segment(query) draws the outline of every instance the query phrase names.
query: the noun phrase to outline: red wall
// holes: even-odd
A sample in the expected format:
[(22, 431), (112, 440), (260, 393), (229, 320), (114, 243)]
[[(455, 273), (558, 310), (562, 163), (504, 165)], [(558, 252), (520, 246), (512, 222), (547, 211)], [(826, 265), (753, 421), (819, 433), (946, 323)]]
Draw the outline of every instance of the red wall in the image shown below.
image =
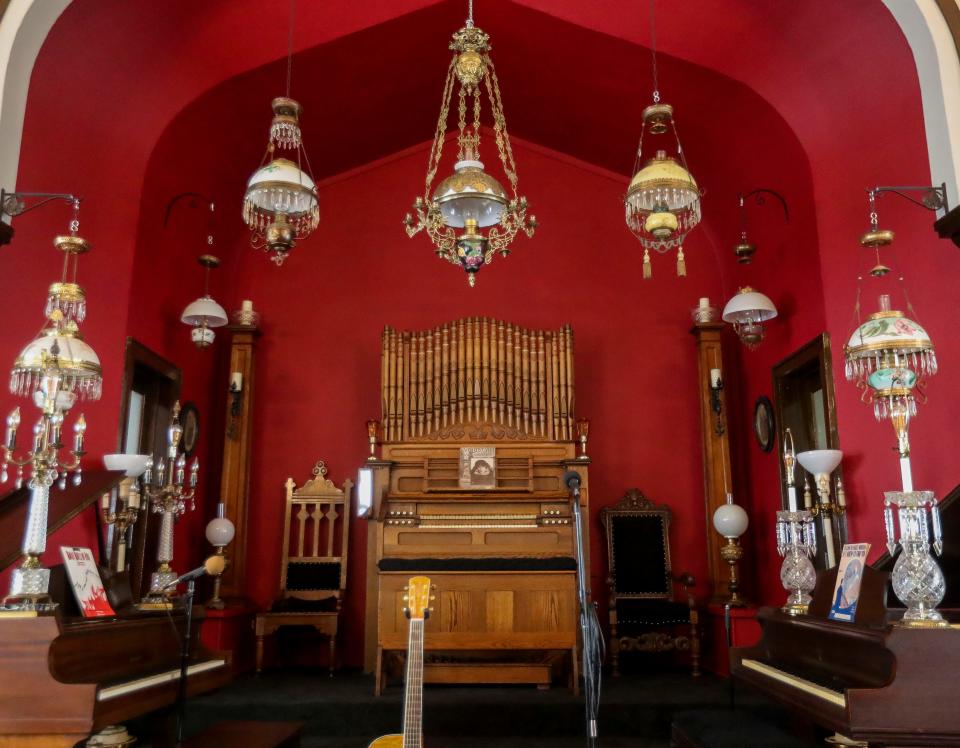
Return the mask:
[[(398, 37), (425, 43), (460, 16), (448, 4), (336, 40), (312, 14), (305, 28), (333, 41), (298, 56), (297, 80), (323, 83), (303, 86), (308, 147), (321, 182), (323, 223), (281, 270), (248, 248), (238, 213), (244, 180), (262, 155), (267, 103), (283, 73), (278, 63), (226, 81), (175, 112), (221, 79), (243, 69), (222, 42), (210, 68), (208, 47), (185, 45), (177, 69), (155, 70), (171, 34), (111, 5), (116, 30), (134, 25), (137, 33), (110, 35), (96, 56), (75, 55), (103, 20), (89, 3), (76, 2), (57, 24), (35, 67), (23, 139), (19, 188), (74, 190), (86, 196), (82, 230), (95, 246), (80, 268), (91, 302), (85, 332), (105, 363), (105, 400), (89, 408), (91, 463), (116, 447), (124, 337), (131, 334), (184, 368), (184, 396), (202, 407), (203, 506), (180, 526), (176, 566), (189, 569), (206, 551), (201, 529), (216, 500), (225, 375), (222, 338), (213, 352), (193, 350), (178, 319), (181, 308), (198, 294), (205, 222), (182, 208), (162, 227), (167, 201), (184, 190), (210, 193), (218, 203), (217, 250), (225, 264), (213, 277), (213, 293), (229, 311), (249, 297), (265, 315), (258, 373), (256, 460), (251, 481), (250, 595), (263, 604), (273, 596), (277, 582), (283, 481), (289, 474), (302, 483), (316, 458), (325, 458), (337, 483), (352, 475), (365, 453), (364, 420), (378, 414), (379, 329), (427, 327), (465, 315), (491, 315), (529, 326), (573, 325), (577, 343), (578, 411), (592, 420), (593, 507), (614, 501), (632, 484), (675, 507), (674, 563), (704, 577), (704, 532), (695, 373), (688, 312), (701, 295), (721, 304), (746, 281), (770, 295), (781, 311), (760, 351), (748, 354), (730, 337), (727, 378), (737, 497), (751, 512), (746, 577), (755, 599), (780, 599), (771, 523), (778, 502), (776, 454), (760, 454), (748, 428), (755, 398), (770, 391), (768, 367), (826, 327), (838, 352), (851, 329), (858, 251), (854, 239), (866, 221), (861, 189), (870, 183), (922, 183), (928, 180), (918, 88), (909, 49), (885, 12), (869, 14), (871, 48), (835, 53), (836, 38), (816, 47), (818, 107), (791, 109), (791, 89), (810, 97), (808, 82), (790, 78), (775, 49), (751, 61), (803, 140), (751, 89), (706, 69), (662, 56), (662, 79), (674, 93), (690, 164), (705, 191), (705, 220), (686, 247), (690, 278), (674, 278), (672, 258), (655, 258), (654, 281), (641, 282), (639, 248), (623, 227), (621, 201), (642, 106), (635, 73), (640, 47), (551, 19), (512, 3), (498, 3), (498, 62), (508, 117), (520, 134), (623, 173), (610, 174), (535, 146), (517, 146), (522, 187), (542, 225), (533, 241), (518, 239), (513, 256), (484, 269), (472, 291), (456, 269), (433, 258), (426, 239), (407, 240), (398, 221), (423, 183), (423, 146), (338, 177), (331, 174), (412, 144), (431, 129), (445, 50), (412, 57), (413, 74), (398, 75), (381, 99), (355, 92), (380, 89)], [(950, 459), (949, 393), (957, 389), (960, 352), (950, 330), (957, 317), (949, 280), (957, 274), (960, 253), (932, 236), (926, 215), (886, 198), (881, 213), (898, 232), (900, 256), (919, 313), (938, 346), (942, 367), (914, 429), (916, 483), (944, 493), (957, 481)], [(850, 384), (836, 387), (853, 537), (880, 544), (879, 493), (898, 484), (889, 426), (876, 424)], [(17, 240), (0, 253), (6, 303), (0, 361), (12, 358), (39, 326), (41, 298), (60, 265), (48, 243), (67, 221), (50, 208), (16, 220)], [(736, 193), (760, 186), (776, 189), (790, 201), (791, 223), (783, 227), (774, 204), (751, 210), (751, 236), (761, 248), (752, 268), (735, 267), (729, 250), (737, 235)], [(357, 522), (352, 547), (351, 628), (360, 628), (363, 522)], [(591, 50), (562, 82), (545, 62), (557, 48)], [(509, 36), (535, 22), (561, 44)], [(602, 545), (594, 527), (594, 588), (602, 585)], [(337, 18), (346, 33), (376, 19)], [(129, 92), (129, 113), (117, 114), (116, 95)], [(271, 58), (266, 41), (257, 48), (257, 65)], [(89, 543), (89, 528), (67, 540)]]

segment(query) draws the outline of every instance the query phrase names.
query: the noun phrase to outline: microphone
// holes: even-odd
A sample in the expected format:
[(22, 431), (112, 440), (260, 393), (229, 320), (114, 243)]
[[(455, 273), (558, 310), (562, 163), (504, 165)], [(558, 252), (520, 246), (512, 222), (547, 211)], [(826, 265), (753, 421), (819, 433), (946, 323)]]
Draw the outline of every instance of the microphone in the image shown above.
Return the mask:
[(569, 470), (564, 473), (562, 480), (563, 482), (574, 496), (579, 499), (580, 494), (581, 476), (577, 471)]
[(175, 580), (165, 585), (163, 589), (167, 589), (178, 586), (181, 583), (191, 581), (199, 578), (205, 575), (210, 575), (215, 576), (221, 574), (225, 568), (225, 561), (223, 556), (213, 555), (206, 559), (203, 565), (182, 575)]

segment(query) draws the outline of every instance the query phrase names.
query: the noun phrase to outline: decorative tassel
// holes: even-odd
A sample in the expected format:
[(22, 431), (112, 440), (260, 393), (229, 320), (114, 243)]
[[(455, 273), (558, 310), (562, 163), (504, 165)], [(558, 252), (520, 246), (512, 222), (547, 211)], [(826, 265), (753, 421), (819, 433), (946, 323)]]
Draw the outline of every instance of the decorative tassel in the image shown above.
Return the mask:
[(679, 247), (677, 258), (677, 277), (685, 277), (687, 273), (686, 272), (686, 267), (684, 255), (683, 251), (682, 246)]
[(642, 274), (643, 279), (648, 279), (652, 278), (652, 266), (649, 253), (649, 250), (645, 250), (643, 259)]

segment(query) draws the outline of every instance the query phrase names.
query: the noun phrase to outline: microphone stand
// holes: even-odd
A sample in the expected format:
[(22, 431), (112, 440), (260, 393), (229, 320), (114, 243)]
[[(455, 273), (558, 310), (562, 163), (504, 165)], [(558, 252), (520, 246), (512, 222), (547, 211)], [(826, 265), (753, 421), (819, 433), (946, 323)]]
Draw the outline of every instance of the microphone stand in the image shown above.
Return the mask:
[(195, 590), (195, 580), (191, 578), (187, 583), (187, 591), (185, 597), (185, 611), (186, 617), (185, 634), (181, 642), (180, 675), (176, 703), (176, 746), (182, 745), (183, 740), (183, 732), (186, 700), (187, 696), (187, 684), (190, 649), (193, 601)]
[(570, 491), (571, 497), (571, 511), (573, 516), (577, 558), (577, 578), (582, 646), (582, 670), (584, 685), (585, 709), (585, 728), (588, 748), (599, 746), (597, 723), (600, 693), (601, 674), (600, 670), (603, 658), (603, 641), (594, 607), (589, 603), (586, 576), (590, 571), (586, 568), (583, 538), (583, 523), (580, 502), (580, 476), (571, 470), (563, 478)]

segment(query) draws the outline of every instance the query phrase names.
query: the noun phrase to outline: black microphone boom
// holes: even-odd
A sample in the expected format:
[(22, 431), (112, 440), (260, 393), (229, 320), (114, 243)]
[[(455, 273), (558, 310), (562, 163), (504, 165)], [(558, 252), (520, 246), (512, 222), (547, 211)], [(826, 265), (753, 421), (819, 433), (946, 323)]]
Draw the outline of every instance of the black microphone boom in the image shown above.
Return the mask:
[(177, 586), (182, 583), (197, 579), (208, 574), (213, 575), (217, 575), (223, 572), (225, 564), (222, 557), (214, 555), (208, 558), (203, 565), (193, 570), (182, 575), (175, 580), (165, 585), (163, 589), (168, 589)]

